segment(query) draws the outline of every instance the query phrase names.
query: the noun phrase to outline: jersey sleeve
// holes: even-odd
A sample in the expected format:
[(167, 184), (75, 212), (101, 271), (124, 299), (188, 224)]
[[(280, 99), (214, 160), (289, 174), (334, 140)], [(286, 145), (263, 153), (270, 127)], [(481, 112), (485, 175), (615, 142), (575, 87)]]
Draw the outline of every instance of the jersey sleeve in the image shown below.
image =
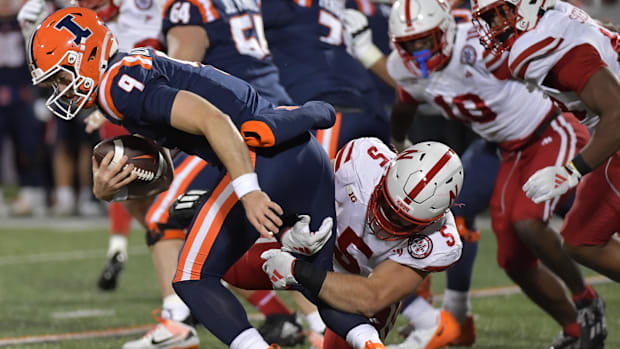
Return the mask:
[(430, 272), (436, 272), (446, 270), (456, 263), (461, 258), (463, 245), (460, 239), (452, 212), (447, 212), (445, 221), (433, 232), (429, 234), (419, 234), (409, 239), (407, 245), (406, 250), (401, 253), (396, 253), (388, 257), (393, 261), (410, 267), (414, 269)]
[(252, 120), (246, 121), (241, 125), (241, 133), (248, 145), (255, 147), (270, 147), (283, 143), (311, 130), (329, 128), (334, 124), (336, 116), (335, 110), (330, 104), (319, 101), (310, 101), (301, 106), (283, 106), (271, 108), (265, 108), (255, 115)]
[(204, 26), (219, 19), (220, 15), (214, 5), (212, 0), (169, 0), (164, 6), (162, 24), (162, 32), (165, 36), (172, 27), (180, 25), (187, 26)]
[(607, 65), (601, 58), (597, 50), (589, 44), (584, 44), (575, 47), (566, 53), (552, 68), (546, 78), (544, 84), (550, 87), (563, 91), (573, 91), (580, 94), (586, 84), (595, 72)]
[(147, 122), (156, 124), (163, 123), (169, 124), (169, 118), (173, 102), (178, 91), (167, 86), (152, 72), (152, 57), (136, 55), (126, 57), (112, 66), (105, 74), (99, 87), (98, 97), (100, 106), (103, 111), (117, 121)]

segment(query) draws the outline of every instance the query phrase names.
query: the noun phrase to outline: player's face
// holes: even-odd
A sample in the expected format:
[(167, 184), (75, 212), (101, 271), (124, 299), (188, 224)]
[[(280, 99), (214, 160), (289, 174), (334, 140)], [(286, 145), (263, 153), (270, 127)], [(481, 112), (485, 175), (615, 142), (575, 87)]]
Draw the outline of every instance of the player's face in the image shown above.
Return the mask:
[[(72, 84), (73, 80), (73, 75), (66, 71), (61, 70), (49, 79), (43, 84), (48, 87), (52, 87), (56, 91), (63, 91)], [(74, 94), (73, 89), (69, 89), (63, 96), (63, 99), (69, 102), (75, 102), (79, 97)]]
[(414, 40), (412, 40), (399, 43), (403, 48), (406, 51), (413, 56), (417, 52), (425, 50), (433, 50), (435, 42), (432, 33), (425, 36)]
[(505, 2), (501, 2), (496, 6), (492, 6), (484, 11), (480, 11), (476, 16), (476, 21), (478, 22), (478, 26), (482, 27), (491, 34), (496, 43), (501, 44), (505, 44), (514, 32), (514, 24), (517, 20), (516, 18), (514, 6)]

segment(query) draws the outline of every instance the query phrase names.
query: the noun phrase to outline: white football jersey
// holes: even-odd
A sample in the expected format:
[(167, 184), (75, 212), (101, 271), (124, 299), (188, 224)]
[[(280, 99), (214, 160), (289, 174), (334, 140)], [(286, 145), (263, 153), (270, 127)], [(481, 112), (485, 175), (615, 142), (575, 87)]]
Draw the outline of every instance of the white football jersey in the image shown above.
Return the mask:
[(335, 173), (335, 191), (337, 207), (337, 227), (338, 235), (334, 252), (334, 270), (338, 272), (347, 272), (364, 276), (368, 276), (376, 266), (388, 259), (418, 270), (437, 271), (446, 269), (461, 258), (462, 244), (451, 211), (447, 212), (444, 217), (431, 225), (413, 238), (390, 241), (381, 240), (371, 233), (366, 222), (366, 215), (371, 195), (390, 161), (397, 155), (377, 138), (360, 138), (349, 142), (339, 151), (334, 165)]
[(161, 30), (162, 14), (163, 5), (161, 0), (123, 0), (120, 7), (118, 16), (112, 20), (105, 23), (113, 34), (118, 39), (120, 49), (126, 52), (137, 46), (135, 45), (147, 39), (155, 39), (162, 42)]
[(546, 11), (538, 23), (536, 27), (522, 34), (514, 43), (510, 51), (509, 60), (510, 69), (515, 77), (537, 85), (543, 89), (551, 96), (563, 104), (563, 109), (577, 112), (583, 114), (593, 115), (581, 101), (577, 94), (573, 92), (563, 92), (543, 85), (543, 81), (555, 65), (572, 49), (579, 45), (588, 44), (597, 50), (601, 58), (607, 65), (611, 71), (620, 77), (620, 68), (618, 52), (616, 52), (619, 38), (617, 33), (610, 32), (601, 27), (584, 11), (565, 2), (558, 1), (554, 7)]
[(416, 75), (408, 70), (397, 51), (392, 51), (388, 59), (388, 72), (401, 88), (418, 102), (433, 104), (447, 118), (456, 119), (467, 124), (482, 137), (493, 142), (513, 142), (527, 139), (550, 112), (553, 107), (551, 100), (545, 96), (540, 89), (529, 88), (524, 84), (509, 78), (509, 74), (506, 69), (505, 77), (493, 75), (493, 71), (501, 68), (502, 64), (507, 64), (506, 60), (494, 59), (486, 53), (479, 41), (479, 36), (471, 23), (458, 23), (450, 62), (440, 71), (434, 72), (426, 79)]

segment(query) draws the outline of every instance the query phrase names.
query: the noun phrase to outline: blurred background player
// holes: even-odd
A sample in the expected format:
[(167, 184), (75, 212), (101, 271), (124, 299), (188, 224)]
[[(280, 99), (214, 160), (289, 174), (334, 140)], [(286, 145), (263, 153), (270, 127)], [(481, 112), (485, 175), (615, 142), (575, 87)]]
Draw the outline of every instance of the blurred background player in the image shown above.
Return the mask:
[(388, 119), (378, 92), (368, 72), (354, 59), (348, 54), (343, 32), (342, 16), (345, 2), (333, 1), (279, 0), (267, 0), (262, 2), (262, 6), (266, 37), (275, 62), (280, 70), (280, 80), (295, 103), (301, 104), (309, 100), (320, 100), (328, 102), (335, 107), (337, 114), (336, 124), (331, 129), (318, 131), (316, 137), (332, 159), (336, 153), (348, 140), (363, 136), (375, 136), (389, 144), (389, 128)]
[[(3, 145), (8, 144), (5, 140), (11, 139), (13, 153), (9, 161), (15, 164), (17, 175), (18, 192), (16, 201), (9, 207), (5, 202), (2, 188), (0, 186), (0, 217), (10, 214), (19, 215), (32, 215), (39, 217), (46, 215), (47, 211), (47, 200), (44, 184), (46, 180), (43, 165), (43, 139), (44, 125), (36, 116), (47, 118), (49, 114), (38, 107), (39, 112), (35, 113), (34, 105), (36, 94), (30, 86), (24, 48), (24, 41), (17, 18), (17, 14), (21, 4), (21, 0), (3, 0), (0, 4), (0, 40), (3, 48), (0, 52), (0, 155), (3, 154)], [(0, 184), (2, 184), (2, 173), (0, 173)]]

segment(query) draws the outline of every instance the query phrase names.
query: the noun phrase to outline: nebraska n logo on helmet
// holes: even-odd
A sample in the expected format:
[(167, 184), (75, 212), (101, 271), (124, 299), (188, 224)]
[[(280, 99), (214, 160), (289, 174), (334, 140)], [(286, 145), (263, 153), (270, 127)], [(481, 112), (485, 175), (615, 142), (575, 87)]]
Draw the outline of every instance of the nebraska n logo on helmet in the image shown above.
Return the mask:
[[(51, 83), (53, 90), (52, 94), (46, 102), (46, 106), (56, 115), (64, 119), (69, 120), (76, 116), (82, 109), (93, 106), (96, 100), (98, 87), (102, 76), (107, 68), (110, 60), (118, 51), (118, 43), (93, 10), (75, 7), (58, 10), (51, 14), (39, 25), (30, 38), (28, 50), (28, 58), (33, 84)], [(64, 79), (58, 79), (62, 75)]]
[(451, 207), (462, 188), (463, 178), (463, 170), (461, 162), (457, 154), (450, 148), (442, 143), (429, 141), (416, 144), (402, 152), (390, 163), (370, 199), (367, 217), (367, 222), (371, 232), (381, 239), (388, 240), (394, 240), (406, 238), (421, 232), (435, 222), (440, 222), (446, 211)]

